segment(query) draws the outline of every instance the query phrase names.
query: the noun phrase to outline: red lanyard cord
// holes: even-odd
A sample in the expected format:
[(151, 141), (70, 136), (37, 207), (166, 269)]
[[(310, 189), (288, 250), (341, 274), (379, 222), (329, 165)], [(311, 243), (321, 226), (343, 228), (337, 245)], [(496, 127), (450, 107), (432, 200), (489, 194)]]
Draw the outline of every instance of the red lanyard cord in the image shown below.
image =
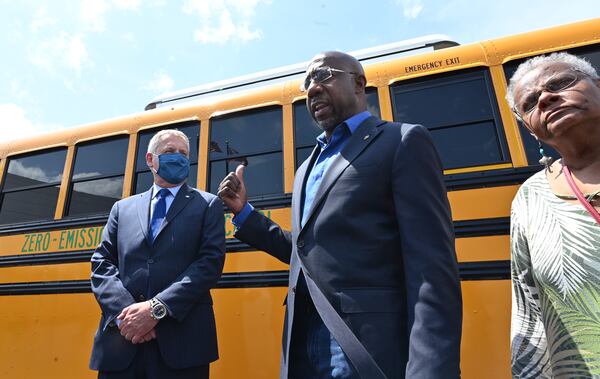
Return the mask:
[(600, 213), (587, 201), (582, 193), (575, 183), (572, 177), (571, 173), (569, 169), (566, 165), (563, 165), (563, 172), (565, 175), (566, 180), (574, 194), (580, 202), (592, 216), (599, 225), (600, 223)]

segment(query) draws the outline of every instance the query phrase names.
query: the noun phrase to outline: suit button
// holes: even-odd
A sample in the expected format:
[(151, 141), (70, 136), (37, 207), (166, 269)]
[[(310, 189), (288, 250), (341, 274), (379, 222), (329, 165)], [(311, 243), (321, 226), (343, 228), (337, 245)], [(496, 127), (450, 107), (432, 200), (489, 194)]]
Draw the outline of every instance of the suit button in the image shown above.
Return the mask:
[(154, 262), (154, 260), (152, 259), (148, 259), (148, 261), (146, 261), (150, 264), (153, 264)]
[(297, 243), (297, 247), (301, 249), (302, 248), (304, 247), (304, 241), (302, 240), (298, 240)]
[(145, 301), (146, 299), (144, 295), (139, 295), (138, 297), (138, 301), (141, 302)]
[(295, 295), (296, 291), (296, 286), (292, 287), (292, 291)]
[(116, 325), (117, 324), (113, 321), (111, 321), (108, 325), (109, 327), (114, 328)]

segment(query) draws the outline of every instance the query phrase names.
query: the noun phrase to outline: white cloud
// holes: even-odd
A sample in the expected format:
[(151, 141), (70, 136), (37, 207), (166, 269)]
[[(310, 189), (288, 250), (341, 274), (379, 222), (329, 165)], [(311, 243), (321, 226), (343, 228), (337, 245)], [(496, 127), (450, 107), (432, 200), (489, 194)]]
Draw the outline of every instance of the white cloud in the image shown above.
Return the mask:
[(109, 8), (108, 2), (104, 0), (82, 0), (80, 7), (80, 18), (86, 29), (99, 32), (104, 31), (106, 26), (105, 15)]
[(34, 15), (34, 17), (30, 25), (30, 28), (33, 33), (35, 33), (39, 30), (45, 27), (55, 25), (57, 20), (47, 15), (47, 7), (44, 5), (37, 9)]
[(199, 42), (205, 44), (213, 43), (222, 44), (235, 40), (243, 42), (261, 38), (262, 34), (261, 30), (251, 27), (251, 21), (255, 13), (256, 7), (261, 3), (267, 4), (271, 1), (263, 0), (189, 0), (184, 3), (182, 10), (186, 13), (199, 16), (200, 27), (194, 31), (194, 39)]
[(82, 35), (71, 35), (64, 31), (60, 31), (56, 36), (40, 42), (29, 50), (29, 58), (30, 62), (37, 66), (52, 70), (57, 67), (64, 67), (75, 71), (79, 75), (84, 64), (92, 64), (88, 55), (86, 46)]
[(106, 28), (106, 14), (114, 8), (120, 10), (138, 10), (141, 4), (141, 0), (114, 0), (110, 1), (104, 0), (82, 0), (80, 4), (80, 18), (85, 28), (85, 29), (96, 32), (103, 32)]
[(11, 97), (16, 99), (21, 100), (28, 98), (29, 94), (27, 90), (24, 88), (18, 80), (13, 79), (9, 83), (9, 88)]
[(170, 91), (174, 86), (174, 82), (172, 78), (168, 74), (164, 72), (159, 72), (161, 73), (156, 74), (154, 79), (144, 84), (142, 88), (145, 90), (157, 93), (162, 93)]
[(6, 141), (16, 139), (54, 130), (60, 129), (62, 127), (58, 125), (36, 123), (28, 118), (24, 109), (13, 103), (4, 103), (0, 105), (0, 118), (2, 122), (0, 129), (0, 141)]
[(413, 19), (417, 18), (423, 9), (423, 5), (421, 0), (397, 0), (397, 4), (403, 8), (403, 14), (406, 19)]
[(42, 168), (34, 166), (29, 167), (25, 166), (20, 160), (15, 160), (10, 162), (9, 169), (9, 173), (20, 176), (47, 183), (52, 182), (58, 182), (61, 178), (61, 174), (51, 177), (45, 172)]
[[(92, 181), (77, 183), (77, 191), (89, 194), (100, 196), (106, 196), (116, 198), (121, 198), (122, 194), (122, 188), (123, 184), (121, 178), (108, 178), (100, 181)], [(92, 176), (99, 173), (91, 173), (88, 175), (83, 173), (82, 175)]]
[(138, 10), (141, 4), (141, 0), (113, 0), (112, 2), (115, 6), (117, 8), (123, 10)]

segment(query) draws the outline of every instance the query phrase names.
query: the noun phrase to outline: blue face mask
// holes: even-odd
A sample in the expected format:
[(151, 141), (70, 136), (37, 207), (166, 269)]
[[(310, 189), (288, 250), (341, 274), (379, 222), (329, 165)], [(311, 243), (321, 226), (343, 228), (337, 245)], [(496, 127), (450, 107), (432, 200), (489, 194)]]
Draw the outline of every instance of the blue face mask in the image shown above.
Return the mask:
[(189, 176), (190, 163), (188, 158), (184, 155), (180, 153), (170, 153), (168, 154), (162, 154), (158, 155), (159, 161), (159, 167), (156, 173), (167, 182), (171, 184), (180, 184)]

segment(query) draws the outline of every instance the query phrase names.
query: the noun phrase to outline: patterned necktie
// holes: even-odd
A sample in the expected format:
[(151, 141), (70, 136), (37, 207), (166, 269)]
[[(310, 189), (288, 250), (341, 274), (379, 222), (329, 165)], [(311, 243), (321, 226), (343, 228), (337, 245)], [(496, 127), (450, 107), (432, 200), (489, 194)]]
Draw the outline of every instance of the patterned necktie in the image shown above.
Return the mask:
[(150, 223), (151, 239), (153, 243), (156, 236), (165, 218), (166, 214), (166, 198), (170, 195), (170, 191), (164, 188), (158, 191), (157, 197), (158, 200), (155, 202)]

